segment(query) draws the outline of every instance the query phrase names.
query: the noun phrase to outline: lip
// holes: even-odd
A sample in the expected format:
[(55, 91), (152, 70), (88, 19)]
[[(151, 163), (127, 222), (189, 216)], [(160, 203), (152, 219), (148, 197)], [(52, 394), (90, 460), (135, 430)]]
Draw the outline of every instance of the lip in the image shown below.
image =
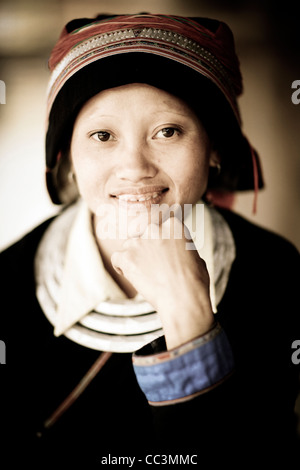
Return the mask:
[(156, 193), (161, 193), (166, 192), (169, 188), (162, 186), (152, 185), (154, 186), (133, 187), (126, 187), (124, 188), (111, 191), (110, 196), (118, 198), (119, 196), (130, 195), (134, 196), (141, 195), (150, 195)]
[(160, 204), (164, 194), (168, 191), (168, 188), (161, 186), (142, 186), (144, 187), (135, 188), (129, 187), (120, 189), (111, 194), (110, 196), (117, 201), (119, 205), (125, 208), (134, 207), (136, 210), (141, 209), (149, 209), (152, 204)]

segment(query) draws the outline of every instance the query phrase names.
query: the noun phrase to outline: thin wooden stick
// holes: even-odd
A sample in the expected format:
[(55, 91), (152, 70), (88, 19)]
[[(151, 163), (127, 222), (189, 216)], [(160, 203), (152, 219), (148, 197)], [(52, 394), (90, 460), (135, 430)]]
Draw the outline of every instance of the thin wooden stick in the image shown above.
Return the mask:
[(102, 352), (95, 362), (74, 389), (52, 414), (44, 423), (44, 429), (48, 429), (64, 414), (83, 392), (109, 359), (113, 353), (109, 352)]

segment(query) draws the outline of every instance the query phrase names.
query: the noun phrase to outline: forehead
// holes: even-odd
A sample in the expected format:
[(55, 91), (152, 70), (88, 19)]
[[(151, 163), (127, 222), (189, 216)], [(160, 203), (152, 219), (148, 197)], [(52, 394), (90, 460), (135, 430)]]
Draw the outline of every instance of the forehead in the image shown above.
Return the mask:
[(92, 118), (97, 116), (100, 111), (102, 116), (118, 116), (120, 112), (129, 112), (138, 114), (147, 113), (147, 115), (153, 115), (167, 113), (171, 113), (193, 118), (196, 117), (191, 109), (185, 101), (165, 91), (147, 84), (138, 83), (134, 83), (104, 90), (100, 92), (85, 103), (80, 112), (78, 117), (88, 117)]

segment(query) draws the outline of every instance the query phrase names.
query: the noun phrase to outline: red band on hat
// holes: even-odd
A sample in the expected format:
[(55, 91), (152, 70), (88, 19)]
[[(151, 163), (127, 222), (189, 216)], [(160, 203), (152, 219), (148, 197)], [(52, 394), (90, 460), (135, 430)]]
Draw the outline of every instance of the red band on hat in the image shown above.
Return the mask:
[(194, 69), (215, 83), (226, 97), (240, 123), (239, 110), (235, 99), (242, 91), (242, 81), (239, 69), (239, 63), (234, 51), (233, 35), (225, 23), (220, 22), (216, 32), (212, 32), (196, 21), (176, 16), (154, 15), (138, 15), (128, 16), (124, 15), (103, 21), (96, 21), (76, 30), (69, 34), (64, 30), (49, 59), (49, 66), (52, 71), (48, 92), (48, 113), (57, 94), (67, 80), (75, 73), (92, 62), (111, 55), (138, 52), (150, 53), (165, 57), (183, 64)]

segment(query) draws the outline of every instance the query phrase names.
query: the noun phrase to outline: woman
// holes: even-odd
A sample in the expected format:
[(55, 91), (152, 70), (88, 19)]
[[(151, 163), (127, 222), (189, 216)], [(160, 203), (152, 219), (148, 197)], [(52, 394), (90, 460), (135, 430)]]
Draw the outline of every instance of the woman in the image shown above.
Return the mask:
[(140, 14), (74, 20), (66, 25), (49, 59), (51, 77), (48, 92), (48, 118), (46, 143), (47, 185), (53, 203), (64, 205), (60, 215), (44, 223), (1, 255), (6, 310), (1, 316), (1, 338), (8, 348), (4, 393), (6, 438), (15, 443), (16, 450), (23, 448), (22, 461), (32, 461), (33, 457), (95, 463), (125, 463), (149, 462), (156, 451), (164, 462), (176, 454), (192, 463), (218, 458), (214, 449), (234, 460), (234, 447), (268, 461), (287, 455), (291, 459), (296, 445), (294, 406), (297, 393), (299, 369), (291, 360), (293, 341), (299, 337), (299, 315), (295, 314), (299, 255), (289, 242), (246, 221), (229, 210), (210, 206), (216, 191), (225, 197), (238, 190), (255, 189), (255, 197), (263, 182), (258, 156), (242, 133), (237, 97), (242, 93), (242, 81), (231, 32), (225, 24), (216, 20)]

